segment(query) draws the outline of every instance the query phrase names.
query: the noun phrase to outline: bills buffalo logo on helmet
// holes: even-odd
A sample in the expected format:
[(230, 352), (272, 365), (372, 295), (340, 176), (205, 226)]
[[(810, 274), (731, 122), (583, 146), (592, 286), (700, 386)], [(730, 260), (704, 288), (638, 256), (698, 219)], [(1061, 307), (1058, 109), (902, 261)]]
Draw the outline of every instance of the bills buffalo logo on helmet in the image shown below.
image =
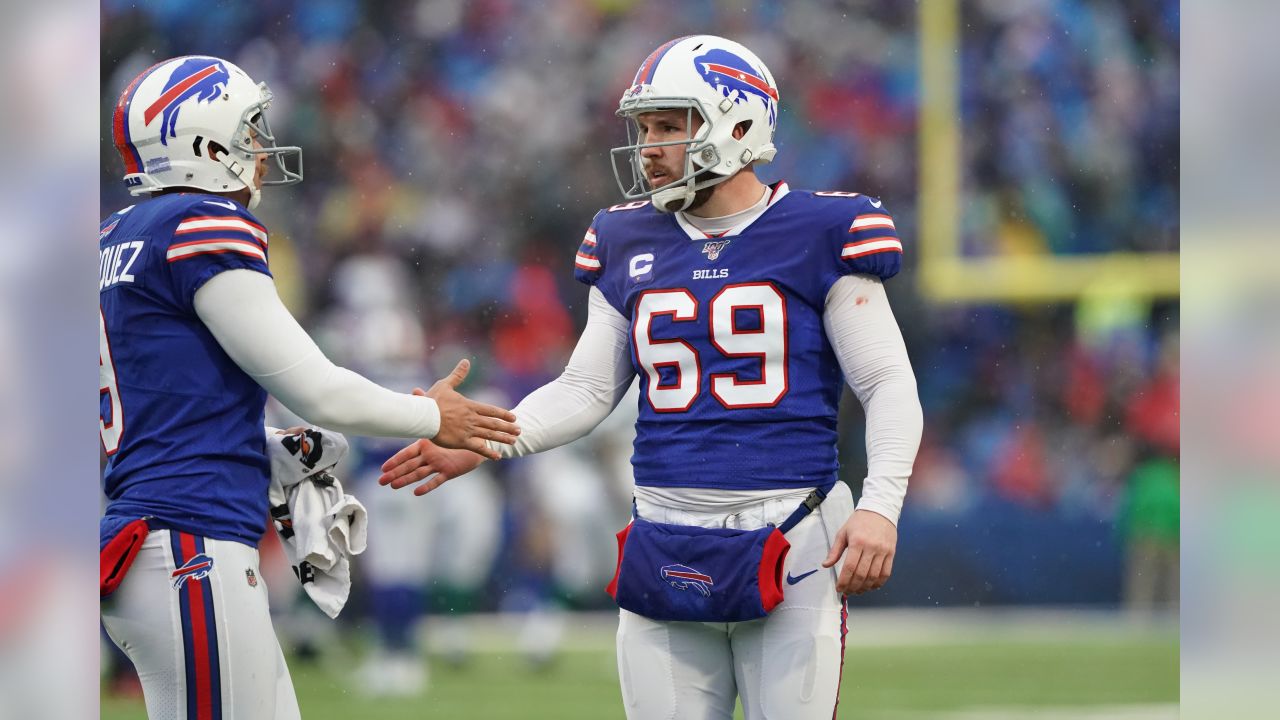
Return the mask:
[(206, 554), (200, 553), (190, 559), (180, 567), (174, 570), (171, 576), (174, 589), (180, 588), (185, 582), (198, 580), (206, 577), (212, 569), (214, 562), (212, 558)]
[(678, 590), (695, 590), (705, 597), (709, 597), (711, 593), (710, 587), (714, 584), (710, 576), (685, 565), (674, 564), (665, 566), (660, 569), (660, 576), (673, 587)]
[(695, 59), (695, 66), (703, 80), (714, 87), (723, 95), (736, 103), (747, 100), (752, 96), (759, 98), (766, 105), (770, 126), (775, 124), (777, 103), (779, 99), (778, 91), (763, 77), (763, 73), (751, 66), (747, 61), (735, 54), (726, 50), (714, 48)]
[(726, 240), (710, 241), (705, 243), (701, 252), (706, 255), (708, 259), (713, 261), (717, 259), (725, 248), (729, 245), (730, 240)]
[(230, 76), (225, 66), (220, 62), (207, 57), (194, 57), (178, 65), (166, 83), (162, 93), (144, 112), (144, 124), (149, 126), (157, 115), (161, 116), (160, 142), (166, 146), (168, 137), (176, 137), (176, 124), (182, 104), (194, 97), (200, 102), (210, 102), (218, 97), (226, 89)]

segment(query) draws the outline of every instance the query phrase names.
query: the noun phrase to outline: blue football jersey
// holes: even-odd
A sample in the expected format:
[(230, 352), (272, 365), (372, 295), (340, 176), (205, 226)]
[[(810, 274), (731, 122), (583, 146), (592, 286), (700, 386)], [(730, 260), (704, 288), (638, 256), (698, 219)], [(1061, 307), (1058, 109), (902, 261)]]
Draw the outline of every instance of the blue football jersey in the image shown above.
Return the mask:
[(630, 320), (630, 358), (640, 379), (639, 417), (632, 461), (637, 485), (761, 490), (819, 486), (834, 481), (837, 468), (837, 410), (844, 379), (822, 323), (827, 292), (841, 276), (860, 272), (886, 279), (898, 273), (903, 249), (892, 219), (879, 200), (855, 193), (790, 191), (784, 183), (772, 185), (768, 208), (754, 222), (711, 238), (679, 216), (658, 212), (645, 200), (598, 211), (576, 255), (575, 277), (598, 288), (610, 304)]
[(230, 359), (195, 313), (193, 302), (196, 291), (219, 272), (245, 268), (270, 275), (267, 262), (268, 233), (261, 223), (241, 204), (216, 194), (184, 193), (159, 196), (113, 214), (100, 226), (100, 432), (108, 461), (103, 480), (108, 503), (100, 530), (103, 544), (125, 523), (142, 516), (152, 516), (151, 526), (256, 545), (266, 526), (269, 471), (263, 429), (266, 392)]

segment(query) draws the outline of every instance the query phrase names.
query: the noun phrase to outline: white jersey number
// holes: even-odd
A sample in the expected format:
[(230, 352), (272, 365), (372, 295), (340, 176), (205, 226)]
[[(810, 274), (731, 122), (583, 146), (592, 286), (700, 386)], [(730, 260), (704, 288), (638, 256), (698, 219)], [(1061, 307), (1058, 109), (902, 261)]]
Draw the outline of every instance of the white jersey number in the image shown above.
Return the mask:
[[(754, 357), (760, 361), (759, 380), (742, 380), (734, 373), (713, 373), (710, 377), (712, 395), (727, 409), (773, 407), (788, 391), (786, 307), (782, 293), (770, 283), (749, 283), (725, 286), (709, 303), (710, 339), (715, 348), (726, 357)], [(701, 389), (701, 359), (694, 347), (681, 339), (655, 340), (651, 334), (653, 317), (669, 314), (673, 322), (697, 321), (699, 312), (698, 302), (687, 289), (646, 291), (637, 301), (632, 337), (638, 360), (648, 378), (648, 400), (656, 412), (682, 412), (688, 410)], [(746, 330), (738, 328), (738, 311), (754, 312), (759, 319), (758, 328)], [(674, 368), (674, 381), (662, 385), (660, 371), (664, 367)]]
[(118, 450), (124, 425), (121, 401), (104, 318), (100, 308), (100, 394), (106, 394), (110, 401), (110, 422), (100, 414), (100, 435), (104, 450), (107, 455), (114, 455)]
[[(632, 326), (632, 337), (639, 361), (648, 376), (648, 397), (653, 408), (659, 412), (680, 412), (688, 410), (698, 393), (701, 372), (698, 354), (692, 346), (682, 340), (654, 340), (651, 336), (651, 327), (654, 316), (670, 315), (673, 322), (692, 321), (698, 318), (698, 302), (687, 289), (647, 291), (637, 301), (635, 321)], [(664, 367), (675, 368), (675, 383), (662, 386), (659, 370)]]

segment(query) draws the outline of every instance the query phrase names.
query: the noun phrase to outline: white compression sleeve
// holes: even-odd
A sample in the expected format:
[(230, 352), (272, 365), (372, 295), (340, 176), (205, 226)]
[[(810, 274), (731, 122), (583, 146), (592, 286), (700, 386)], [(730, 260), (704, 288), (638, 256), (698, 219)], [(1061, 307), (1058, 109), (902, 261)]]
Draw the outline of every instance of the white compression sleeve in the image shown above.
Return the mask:
[(331, 362), (284, 306), (270, 277), (256, 271), (239, 269), (221, 272), (205, 283), (193, 296), (196, 313), (231, 359), (273, 396), (307, 422), (341, 432), (360, 435), (417, 438), (433, 438), (441, 425), (439, 408), (433, 399), (394, 392)]
[(872, 510), (896, 523), (900, 514), (922, 433), (923, 419), (915, 379), (900, 331), (888, 302), (882, 281), (869, 275), (850, 275), (837, 281), (828, 294), (824, 314), (824, 327), (847, 381), (863, 406), (866, 418), (866, 439), (868, 470), (858, 508)]
[(597, 288), (591, 287), (589, 298), (588, 320), (566, 368), (558, 378), (530, 393), (513, 410), (522, 432), (511, 447), (490, 441), (490, 446), (506, 457), (518, 457), (554, 448), (585, 436), (610, 414), (625, 394), (635, 374), (628, 355), (628, 321), (612, 307)]

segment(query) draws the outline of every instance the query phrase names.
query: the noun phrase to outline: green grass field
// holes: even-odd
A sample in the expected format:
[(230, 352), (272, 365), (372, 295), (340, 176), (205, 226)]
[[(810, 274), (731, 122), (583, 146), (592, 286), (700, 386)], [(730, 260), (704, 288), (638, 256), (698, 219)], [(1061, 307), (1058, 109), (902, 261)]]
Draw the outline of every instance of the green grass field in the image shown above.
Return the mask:
[[(930, 641), (927, 628), (898, 644), (882, 642), (888, 631), (861, 643), (852, 642), (847, 652), (839, 717), (865, 719), (1017, 717), (1175, 718), (1179, 676), (1177, 628), (1126, 630), (1088, 625), (1084, 631), (1068, 621), (1011, 631), (1002, 623)], [(352, 681), (334, 672), (332, 658), (321, 664), (291, 663), (304, 717), (315, 720), (457, 718), (496, 720), (507, 718), (572, 720), (623, 717), (613, 653), (607, 636), (594, 632), (581, 635), (549, 666), (535, 670), (518, 653), (491, 647), (477, 653), (463, 669), (433, 662), (428, 692), (420, 698), (387, 700), (364, 697)], [(101, 718), (113, 720), (144, 717), (140, 701), (103, 698)]]

